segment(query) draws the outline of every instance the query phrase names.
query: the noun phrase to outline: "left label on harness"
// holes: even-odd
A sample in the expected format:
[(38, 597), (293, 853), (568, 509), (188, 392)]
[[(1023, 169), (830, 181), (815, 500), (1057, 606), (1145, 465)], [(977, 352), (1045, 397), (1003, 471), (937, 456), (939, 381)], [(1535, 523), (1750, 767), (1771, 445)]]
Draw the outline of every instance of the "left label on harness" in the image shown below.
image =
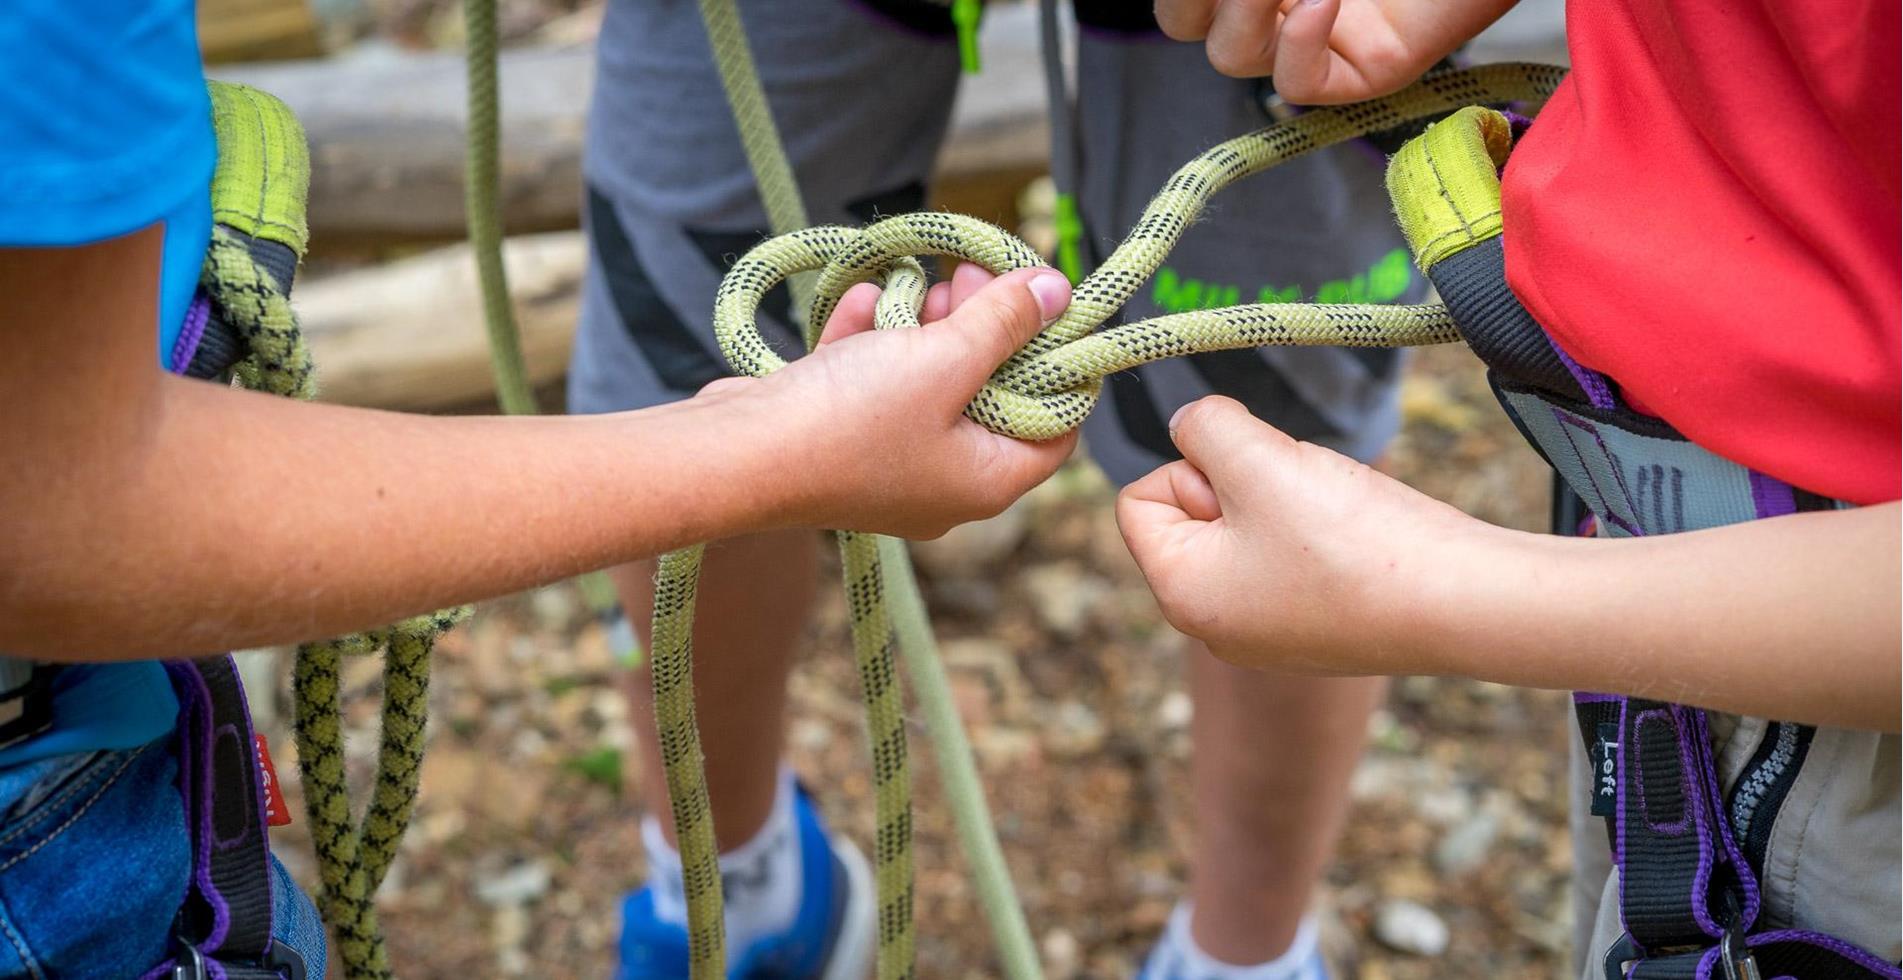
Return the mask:
[(1588, 761), (1592, 770), (1593, 792), (1590, 811), (1593, 815), (1611, 817), (1618, 812), (1618, 773), (1619, 729), (1617, 723), (1601, 723), (1597, 726), (1596, 741), (1588, 748)]
[(266, 824), (272, 827), (289, 825), (292, 821), (282, 795), (277, 774), (270, 756), (266, 737), (260, 733), (254, 733), (254, 741), (259, 768), (259, 774), (264, 795)]

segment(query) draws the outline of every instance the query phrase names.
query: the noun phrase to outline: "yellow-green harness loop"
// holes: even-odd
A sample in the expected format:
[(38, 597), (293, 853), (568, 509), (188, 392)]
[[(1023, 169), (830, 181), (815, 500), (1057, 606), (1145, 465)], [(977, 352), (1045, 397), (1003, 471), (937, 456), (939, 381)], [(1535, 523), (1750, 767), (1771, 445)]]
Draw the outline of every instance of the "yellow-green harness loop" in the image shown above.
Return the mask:
[(1496, 110), (1471, 105), (1434, 124), (1425, 134), (1403, 146), (1391, 159), (1385, 179), (1398, 222), (1422, 271), (1427, 271), (1447, 257), (1503, 233), (1500, 172), (1513, 143), (1510, 120)]

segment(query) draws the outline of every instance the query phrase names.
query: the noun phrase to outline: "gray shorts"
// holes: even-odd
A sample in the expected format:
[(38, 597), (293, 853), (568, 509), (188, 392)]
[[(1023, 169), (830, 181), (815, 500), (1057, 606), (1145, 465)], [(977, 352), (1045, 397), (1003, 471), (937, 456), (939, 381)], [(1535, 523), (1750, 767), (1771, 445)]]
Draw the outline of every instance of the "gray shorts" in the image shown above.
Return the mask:
[[(693, 2), (686, 0), (613, 0), (603, 25), (585, 165), (590, 262), (569, 381), (571, 411), (600, 412), (646, 407), (687, 397), (727, 371), (712, 339), (709, 316), (718, 279), (733, 259), (763, 237), (766, 225)], [(958, 56), (945, 9), (922, 0), (742, 0), (741, 6), (768, 94), (815, 223), (859, 223), (921, 207), (958, 83)], [(1302, 158), (1222, 192), (1124, 314), (1130, 317), (1253, 301), (1415, 302), (1427, 292), (1389, 215), (1379, 153), (1352, 144)], [(1091, 23), (1088, 14), (1080, 38), (1078, 73), (1079, 201), (1094, 259), (1113, 249), (1166, 178), (1195, 152), (1267, 123), (1256, 83), (1226, 78), (1207, 66), (1199, 46), (1174, 44), (1140, 23)], [(1182, 405), (1213, 392), (1232, 396), (1287, 433), (1368, 461), (1379, 455), (1399, 427), (1396, 351), (1310, 348), (1221, 352), (1153, 364), (1112, 377), (1084, 432), (1089, 451), (1115, 483), (1127, 483), (1177, 455), (1167, 436), (1167, 419)], [(763, 329), (790, 353), (797, 349), (782, 290), (764, 309)]]

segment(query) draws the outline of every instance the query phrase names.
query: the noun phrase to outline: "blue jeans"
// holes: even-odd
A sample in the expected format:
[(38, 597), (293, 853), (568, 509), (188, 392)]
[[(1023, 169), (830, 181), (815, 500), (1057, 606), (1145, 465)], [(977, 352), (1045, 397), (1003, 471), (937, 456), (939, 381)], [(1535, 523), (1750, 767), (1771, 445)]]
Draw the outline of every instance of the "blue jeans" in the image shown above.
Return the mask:
[[(52, 758), (0, 771), (0, 978), (135, 977), (170, 957), (173, 920), (183, 901), (191, 868), (184, 804), (175, 782), (177, 767), (169, 737), (132, 750), (83, 753)], [(271, 860), (274, 938), (303, 955), (311, 977), (323, 977), (326, 949), (323, 929), (314, 907), (273, 856)]]

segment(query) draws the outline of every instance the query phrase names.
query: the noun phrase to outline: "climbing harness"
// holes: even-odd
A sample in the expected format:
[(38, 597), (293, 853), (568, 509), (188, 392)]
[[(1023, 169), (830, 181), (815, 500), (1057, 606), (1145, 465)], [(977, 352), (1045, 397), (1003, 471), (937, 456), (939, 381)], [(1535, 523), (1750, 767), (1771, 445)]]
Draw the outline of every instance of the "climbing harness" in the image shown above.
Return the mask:
[[(1706, 710), (1647, 699), (1577, 691), (1576, 717), (1594, 782), (1591, 812), (1604, 818), (1620, 884), (1620, 910), (1626, 936), (1604, 953), (1604, 975), (1610, 980), (1755, 980), (1761, 977), (1898, 978), (1897, 966), (1836, 937), (1768, 924), (1761, 888), (1772, 824), (1820, 730), (1809, 725), (1740, 718), (1733, 740), (1756, 736), (1760, 744), (1727, 789), (1723, 788)], [(1677, 533), (1798, 512), (1845, 507), (1717, 456), (1620, 400), (1608, 380), (1574, 361), (1558, 348), (1509, 290), (1504, 273), (1499, 176), (1515, 136), (1516, 123), (1498, 112), (1470, 107), (1437, 124), (1394, 156), (1387, 178), (1398, 216), (1422, 269), (1435, 284), (1468, 343), (1485, 363), (1500, 404), (1610, 537)]]
[[(392, 975), (372, 901), (409, 819), (422, 757), (429, 652), (437, 637), (467, 613), (465, 608), (419, 617), (391, 627), (298, 648), (294, 677), (295, 723), (306, 805), (323, 885), (317, 903), (336, 934), (344, 976), (378, 978)], [(197, 296), (170, 362), (183, 375), (207, 379), (231, 378), (242, 387), (308, 400), (317, 391), (313, 365), (287, 296), (307, 238), (305, 207), (310, 163), (302, 129), (282, 102), (246, 86), (212, 81), (210, 89), (219, 153), (211, 194), (214, 225)], [(181, 784), (186, 790), (194, 857), (193, 883), (177, 927), (174, 961), (148, 975), (190, 980), (212, 976), (303, 980), (305, 967), (294, 951), (271, 941), (272, 906), (263, 783), (242, 686), (230, 656), (166, 664), (181, 703)], [(384, 652), (384, 699), (375, 788), (361, 823), (353, 823), (344, 778), (343, 734), (338, 699), (343, 655)]]
[[(1271, 344), (1398, 346), (1457, 340), (1452, 318), (1439, 306), (1254, 305), (1177, 314), (1098, 330), (1151, 275), (1209, 197), (1229, 184), (1302, 153), (1475, 103), (1543, 101), (1564, 74), (1561, 69), (1530, 65), (1503, 65), (1432, 75), (1398, 94), (1357, 105), (1317, 110), (1209, 149), (1171, 177), (1127, 238), (1096, 272), (1077, 283), (1069, 310), (997, 370), (966, 414), (999, 433), (1038, 441), (1075, 429), (1095, 403), (1103, 375), (1171, 356)], [(845, 289), (865, 280), (882, 284), (874, 325), (882, 329), (917, 326), (927, 281), (918, 256), (955, 256), (998, 273), (1042, 264), (1036, 252), (1012, 234), (977, 219), (942, 212), (901, 215), (861, 228), (806, 227), (796, 183), (765, 103), (733, 0), (700, 0), (715, 58), (776, 236), (745, 254), (725, 276), (716, 297), (713, 328), (736, 374), (762, 376), (785, 365), (758, 332), (755, 314), (768, 289), (803, 273), (819, 273), (809, 301), (795, 279), (796, 309), (805, 309), (804, 336), (810, 349)], [(913, 944), (910, 793), (894, 644), (895, 630), (914, 673), (942, 671), (929, 649), (929, 628), (901, 543), (842, 529), (838, 534), (853, 637), (864, 692), (878, 814), (874, 852), (879, 894), (879, 977), (911, 977)], [(694, 707), (692, 664), (693, 605), (702, 549), (698, 546), (663, 555), (656, 580), (651, 668), (661, 749), (683, 865), (693, 977), (721, 978), (725, 970), (721, 885)], [(987, 908), (1008, 977), (1037, 977), (1038, 964), (1001, 859), (973, 862), (984, 892), (1002, 897)], [(951, 796), (965, 842), (996, 843), (975, 777)], [(956, 715), (925, 687), (918, 692), (929, 720), (941, 712), (956, 732)]]
[(53, 681), (60, 669), (60, 665), (0, 657), (0, 749), (8, 748), (38, 736), (51, 728), (53, 703)]
[(179, 700), (178, 780), (184, 799), (192, 866), (186, 898), (174, 924), (173, 958), (145, 975), (166, 980), (206, 980), (219, 975), (232, 980), (306, 980), (307, 968), (299, 952), (272, 940), (273, 906), (267, 830), (266, 795), (247, 704), (233, 658), (224, 656), (194, 661), (170, 661), (164, 665)]

